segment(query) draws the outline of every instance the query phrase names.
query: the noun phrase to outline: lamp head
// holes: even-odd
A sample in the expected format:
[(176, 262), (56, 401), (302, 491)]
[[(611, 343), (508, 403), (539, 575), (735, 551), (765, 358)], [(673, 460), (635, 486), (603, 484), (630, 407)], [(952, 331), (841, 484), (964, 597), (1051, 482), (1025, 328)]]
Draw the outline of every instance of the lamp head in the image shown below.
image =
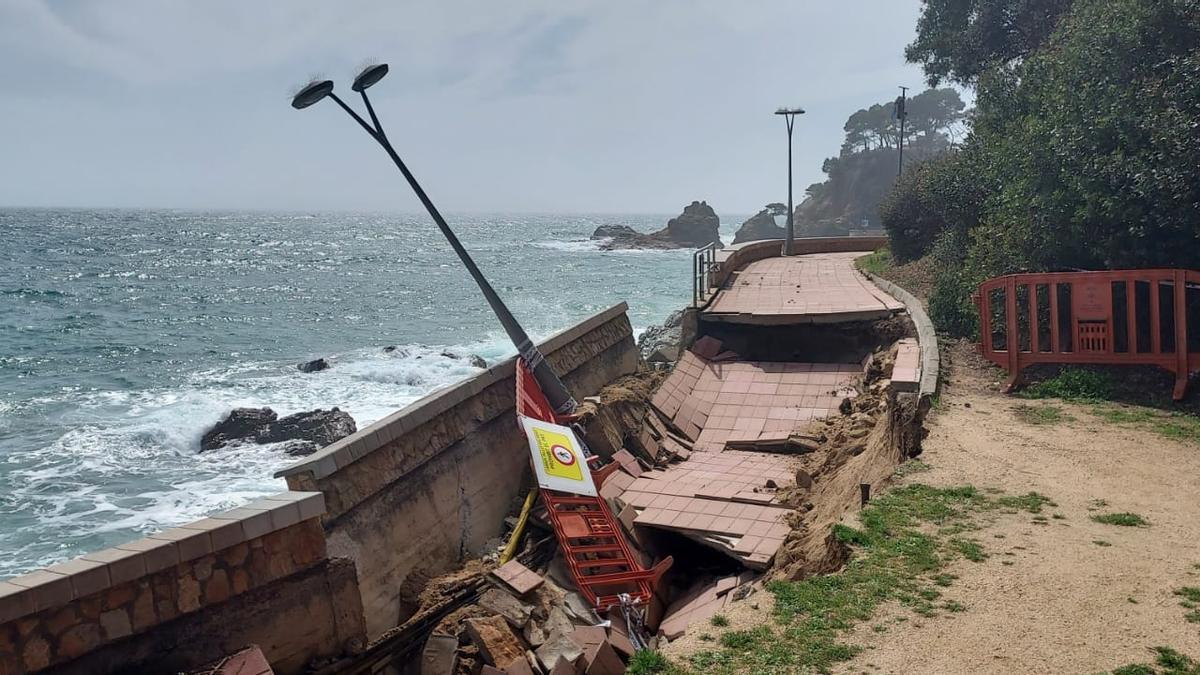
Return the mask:
[(780, 108), (773, 114), (782, 115), (790, 115), (805, 114), (805, 110), (796, 106), (795, 108)]
[(324, 80), (320, 81), (314, 81), (303, 88), (293, 97), (292, 106), (298, 110), (308, 107), (318, 102), (328, 96), (333, 90), (333, 82), (329, 80)]
[(357, 92), (361, 92), (372, 86), (384, 77), (388, 72), (388, 64), (376, 64), (364, 68), (354, 80), (351, 89)]

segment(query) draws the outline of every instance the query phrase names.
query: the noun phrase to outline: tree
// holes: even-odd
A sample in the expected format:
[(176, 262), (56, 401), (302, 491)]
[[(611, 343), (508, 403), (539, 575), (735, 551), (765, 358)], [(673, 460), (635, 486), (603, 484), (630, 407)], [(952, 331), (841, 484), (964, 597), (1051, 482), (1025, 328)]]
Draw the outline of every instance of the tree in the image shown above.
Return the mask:
[(917, 37), (906, 49), (906, 58), (911, 62), (922, 64), (930, 87), (948, 81), (973, 86), (981, 75), (992, 68), (1011, 64), (1027, 57), (1043, 44), (1052, 33), (1059, 19), (1070, 7), (1074, 0), (923, 0), (923, 7), (917, 26)]
[[(936, 280), (929, 306), (961, 328), (972, 313), (968, 296), (982, 279), (1011, 272), (1152, 267), (1200, 267), (1200, 4), (1197, 0), (1075, 0), (1052, 34), (1016, 58), (977, 73), (978, 96), (969, 134), (949, 173), (934, 167), (903, 182), (884, 208), (893, 242), (909, 256), (932, 250)], [(954, 4), (927, 0), (926, 8)], [(961, 75), (969, 71), (957, 65), (950, 72)]]

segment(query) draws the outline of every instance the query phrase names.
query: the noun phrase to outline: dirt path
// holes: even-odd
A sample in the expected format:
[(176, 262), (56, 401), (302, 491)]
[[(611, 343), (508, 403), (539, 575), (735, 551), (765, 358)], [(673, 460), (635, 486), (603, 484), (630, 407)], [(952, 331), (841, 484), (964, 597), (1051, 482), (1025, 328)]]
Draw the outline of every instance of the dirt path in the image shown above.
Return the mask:
[[(961, 602), (966, 610), (925, 619), (898, 607), (888, 607), (871, 621), (859, 625), (848, 639), (866, 649), (835, 672), (853, 673), (1097, 673), (1135, 662), (1151, 663), (1150, 647), (1163, 645), (1200, 658), (1200, 623), (1187, 623), (1174, 588), (1200, 585), (1200, 446), (1167, 439), (1152, 432), (1106, 423), (1083, 406), (1059, 405), (1069, 419), (1036, 425), (1015, 410), (1025, 402), (996, 393), (998, 374), (980, 364), (967, 347), (950, 348), (948, 377), (921, 459), (932, 468), (902, 480), (938, 486), (973, 485), (980, 489), (999, 488), (1010, 494), (1038, 491), (1056, 502), (1040, 522), (1025, 514), (1003, 518), (977, 534), (991, 556), (981, 563), (958, 561), (950, 571), (960, 577), (945, 591), (945, 599)], [(1110, 512), (1133, 512), (1149, 521), (1148, 527), (1121, 527), (1094, 522), (1090, 516)]]

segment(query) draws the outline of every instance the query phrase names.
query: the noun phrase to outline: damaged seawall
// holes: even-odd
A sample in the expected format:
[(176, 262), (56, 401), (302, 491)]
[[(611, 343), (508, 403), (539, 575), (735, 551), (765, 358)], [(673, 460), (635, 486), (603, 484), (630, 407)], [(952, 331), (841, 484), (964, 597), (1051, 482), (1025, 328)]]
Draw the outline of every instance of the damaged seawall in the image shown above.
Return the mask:
[[(501, 532), (503, 520), (527, 484), (528, 451), (515, 419), (515, 359), (509, 359), (474, 377), (438, 391), (280, 472), (292, 491), (0, 583), (0, 674), (53, 673), (178, 672), (198, 667), (254, 642), (279, 674), (303, 672), (310, 662), (352, 653), (405, 618), (405, 587), (420, 587), (426, 575), (451, 570)], [(638, 368), (639, 358), (623, 302), (543, 341), (539, 347), (577, 397), (596, 393), (603, 385)]]

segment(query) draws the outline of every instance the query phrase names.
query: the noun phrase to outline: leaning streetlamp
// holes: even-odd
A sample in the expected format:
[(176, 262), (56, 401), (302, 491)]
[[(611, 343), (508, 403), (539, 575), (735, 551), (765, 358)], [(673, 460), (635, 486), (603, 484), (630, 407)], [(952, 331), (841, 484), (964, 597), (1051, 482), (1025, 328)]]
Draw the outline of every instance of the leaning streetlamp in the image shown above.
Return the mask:
[(560, 379), (492, 287), (390, 143), (368, 98), (366, 90), (384, 77), (389, 70), (386, 64), (368, 66), (354, 80), (350, 89), (360, 93), (371, 121), (370, 125), (333, 92), (333, 82), (328, 80), (310, 83), (293, 97), (292, 106), (297, 109), (304, 109), (326, 98), (332, 99), (374, 139), (388, 153), (476, 283), (550, 403), (560, 415), (575, 411), (577, 404)]
[(794, 222), (792, 160), (792, 135), (795, 116), (806, 113), (802, 108), (780, 108), (774, 114), (785, 116), (788, 139), (788, 210), (786, 232), (783, 248), (783, 256), (789, 256), (794, 253)]

